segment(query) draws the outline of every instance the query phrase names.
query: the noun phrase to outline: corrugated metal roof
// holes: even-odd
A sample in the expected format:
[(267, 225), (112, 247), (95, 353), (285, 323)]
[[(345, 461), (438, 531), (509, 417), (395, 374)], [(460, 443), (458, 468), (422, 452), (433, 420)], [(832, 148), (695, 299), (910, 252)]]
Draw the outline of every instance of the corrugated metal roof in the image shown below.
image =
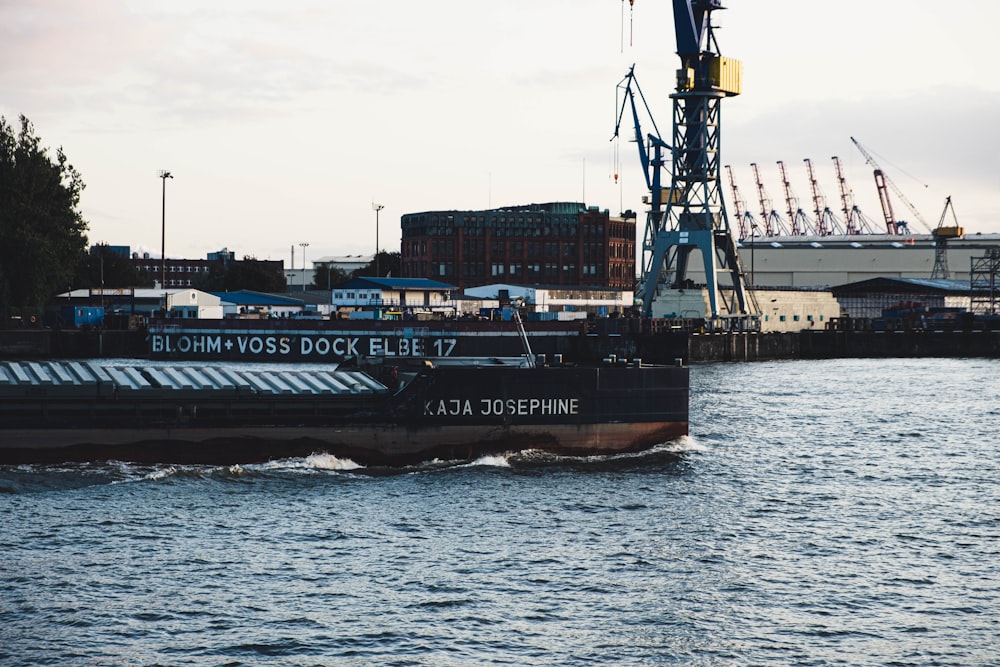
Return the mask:
[(906, 291), (929, 290), (937, 292), (962, 293), (969, 293), (971, 289), (969, 280), (941, 279), (925, 279), (890, 277), (878, 277), (832, 287), (831, 291), (835, 293), (870, 291), (888, 288), (894, 286), (910, 288)]
[(23, 361), (0, 362), (0, 392), (15, 390), (20, 393), (23, 389), (33, 387), (50, 387), (56, 389), (76, 389), (90, 387), (102, 387), (114, 392), (206, 391), (252, 391), (263, 394), (303, 395), (370, 394), (385, 392), (388, 387), (361, 371), (344, 370), (237, 369), (232, 367), (178, 366), (133, 366), (92, 361), (80, 362), (49, 361), (41, 362)]
[(271, 306), (275, 305), (288, 306), (303, 306), (303, 300), (302, 299), (268, 293), (259, 292), (247, 290), (241, 290), (229, 292), (210, 292), (226, 302), (241, 306)]
[(944, 279), (927, 279), (905, 278), (897, 278), (898, 281), (935, 289), (950, 291), (971, 291), (970, 281), (966, 280)]

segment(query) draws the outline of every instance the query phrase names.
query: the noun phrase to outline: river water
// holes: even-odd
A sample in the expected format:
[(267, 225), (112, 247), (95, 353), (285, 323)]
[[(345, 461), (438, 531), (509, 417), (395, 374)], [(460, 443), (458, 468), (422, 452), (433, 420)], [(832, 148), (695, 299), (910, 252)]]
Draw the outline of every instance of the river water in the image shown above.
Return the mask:
[(885, 359), (704, 365), (692, 367), (691, 436), (642, 455), (592, 459), (562, 459), (526, 455), (397, 470), (368, 470), (325, 456), (244, 467), (140, 467), (123, 464), (0, 468), (0, 665), (1000, 665), (1000, 360)]

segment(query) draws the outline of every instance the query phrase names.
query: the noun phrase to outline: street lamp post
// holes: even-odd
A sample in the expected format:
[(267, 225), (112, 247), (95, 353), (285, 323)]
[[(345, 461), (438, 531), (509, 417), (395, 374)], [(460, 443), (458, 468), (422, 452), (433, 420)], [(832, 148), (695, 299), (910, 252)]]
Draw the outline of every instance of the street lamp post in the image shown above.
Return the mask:
[(384, 207), (384, 205), (373, 202), (372, 207), (376, 214), (376, 242), (375, 265), (375, 277), (380, 277), (379, 258), (379, 213)]
[(306, 261), (305, 248), (309, 246), (309, 242), (302, 242), (298, 244), (302, 249), (302, 289), (304, 293), (306, 290)]
[(162, 181), (162, 200), (161, 241), (161, 288), (166, 288), (165, 275), (165, 182), (168, 178), (173, 179), (172, 174), (166, 170), (162, 170), (157, 173)]

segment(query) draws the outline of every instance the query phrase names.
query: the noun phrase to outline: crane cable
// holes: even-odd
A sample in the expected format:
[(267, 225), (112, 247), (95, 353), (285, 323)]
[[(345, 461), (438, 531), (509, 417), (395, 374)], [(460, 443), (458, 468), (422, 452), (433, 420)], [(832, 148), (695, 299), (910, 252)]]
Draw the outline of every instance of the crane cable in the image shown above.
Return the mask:
[(619, 144), (619, 139), (617, 136), (612, 138), (612, 144), (610, 148), (611, 155), (609, 157), (609, 161), (611, 164), (612, 177), (615, 185), (618, 185), (621, 171), (621, 166)]
[(629, 0), (630, 8), (630, 48), (633, 44), (633, 16), (634, 4), (635, 0)]
[[(625, 0), (622, 0), (621, 9), (621, 19), (620, 42), (620, 51), (624, 53), (624, 6)], [(630, 27), (629, 25), (630, 42), (629, 40), (630, 48), (633, 44), (633, 12), (635, 0), (629, 0), (630, 10), (629, 15)]]

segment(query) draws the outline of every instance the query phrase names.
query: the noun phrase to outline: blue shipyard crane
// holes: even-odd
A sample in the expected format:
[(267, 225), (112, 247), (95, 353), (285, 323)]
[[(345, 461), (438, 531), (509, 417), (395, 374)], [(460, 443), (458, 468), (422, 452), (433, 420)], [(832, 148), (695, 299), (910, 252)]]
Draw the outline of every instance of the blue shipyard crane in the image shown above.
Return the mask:
[[(657, 220), (662, 219), (664, 199), (667, 191), (662, 187), (662, 173), (665, 162), (664, 153), (670, 154), (671, 148), (662, 139), (634, 73), (634, 65), (616, 87), (623, 93), (614, 134), (612, 140), (619, 136), (622, 120), (628, 103), (633, 120), (634, 134), (634, 141), (637, 145), (646, 188), (651, 194), (643, 199), (650, 207), (650, 216), (656, 215)], [(641, 102), (646, 117), (654, 131), (643, 138), (640, 111), (637, 104), (637, 97)]]
[[(737, 321), (737, 327), (750, 326), (754, 319), (748, 307), (748, 296), (734, 238), (730, 228), (723, 198), (719, 165), (721, 99), (741, 93), (742, 63), (721, 56), (711, 20), (712, 12), (724, 8), (720, 0), (672, 0), (677, 51), (681, 63), (672, 100), (672, 137), (670, 141), (650, 141), (654, 154), (644, 150), (637, 121), (636, 137), (640, 147), (640, 157), (650, 191), (646, 228), (642, 247), (643, 271), (638, 291), (642, 299), (642, 315), (652, 316), (652, 305), (660, 287), (679, 288), (686, 284), (691, 251), (698, 250), (702, 258), (713, 326), (723, 324), (723, 318)], [(669, 188), (663, 188), (655, 177), (663, 166), (661, 149), (670, 150), (671, 178)], [(726, 275), (733, 285), (730, 291), (720, 289), (719, 280)]]

